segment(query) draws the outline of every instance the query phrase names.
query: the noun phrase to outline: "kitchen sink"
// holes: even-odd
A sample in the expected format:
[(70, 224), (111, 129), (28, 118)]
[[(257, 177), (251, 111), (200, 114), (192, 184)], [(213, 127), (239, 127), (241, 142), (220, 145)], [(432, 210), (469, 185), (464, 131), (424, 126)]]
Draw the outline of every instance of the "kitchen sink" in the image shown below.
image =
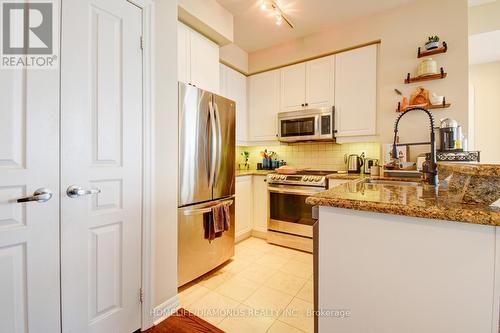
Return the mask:
[(371, 184), (387, 185), (400, 186), (420, 186), (421, 184), (420, 182), (410, 181), (406, 181), (381, 179), (369, 179), (365, 182)]

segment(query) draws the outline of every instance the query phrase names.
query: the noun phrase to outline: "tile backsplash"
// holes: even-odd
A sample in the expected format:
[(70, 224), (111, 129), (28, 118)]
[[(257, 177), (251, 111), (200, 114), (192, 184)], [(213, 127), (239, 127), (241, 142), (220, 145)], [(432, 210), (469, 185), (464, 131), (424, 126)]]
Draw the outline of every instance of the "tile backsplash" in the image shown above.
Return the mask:
[(240, 154), (246, 150), (250, 154), (249, 159), (250, 169), (256, 169), (257, 163), (262, 163), (262, 158), (260, 152), (267, 148), (268, 151), (273, 151), (278, 155), (278, 159), (286, 161), (288, 165), (291, 165), (300, 168), (310, 168), (322, 170), (346, 170), (346, 166), (344, 162), (344, 154), (360, 154), (365, 151), (366, 157), (380, 159), (381, 153), (381, 145), (378, 143), (354, 143), (346, 144), (324, 143), (317, 142), (311, 143), (303, 143), (285, 144), (265, 146), (238, 146), (236, 150), (236, 159), (237, 169), (240, 164), (243, 169), (244, 159)]

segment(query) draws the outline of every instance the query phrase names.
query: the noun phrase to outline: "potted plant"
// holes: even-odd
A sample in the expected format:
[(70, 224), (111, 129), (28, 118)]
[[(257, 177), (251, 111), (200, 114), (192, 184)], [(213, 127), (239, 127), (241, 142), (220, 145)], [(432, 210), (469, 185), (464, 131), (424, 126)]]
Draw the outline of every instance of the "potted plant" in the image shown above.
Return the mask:
[(439, 40), (440, 40), (439, 36), (435, 35), (437, 36), (429, 36), (428, 39), (427, 43), (425, 45), (426, 49), (429, 50), (435, 49), (439, 47)]
[(249, 159), (250, 153), (247, 151), (243, 151), (241, 154), (241, 155), (244, 159), (244, 168), (245, 170), (249, 170)]

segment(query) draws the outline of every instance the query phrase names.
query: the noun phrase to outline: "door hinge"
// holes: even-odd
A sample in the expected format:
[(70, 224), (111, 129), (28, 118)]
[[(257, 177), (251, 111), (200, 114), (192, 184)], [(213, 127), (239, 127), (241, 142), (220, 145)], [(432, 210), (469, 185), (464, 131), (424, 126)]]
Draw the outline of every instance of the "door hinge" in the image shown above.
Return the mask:
[(140, 297), (140, 303), (143, 303), (144, 301), (144, 293), (142, 288), (140, 288), (140, 293), (139, 291)]
[(144, 48), (144, 40), (143, 36), (140, 36), (140, 47), (142, 51)]

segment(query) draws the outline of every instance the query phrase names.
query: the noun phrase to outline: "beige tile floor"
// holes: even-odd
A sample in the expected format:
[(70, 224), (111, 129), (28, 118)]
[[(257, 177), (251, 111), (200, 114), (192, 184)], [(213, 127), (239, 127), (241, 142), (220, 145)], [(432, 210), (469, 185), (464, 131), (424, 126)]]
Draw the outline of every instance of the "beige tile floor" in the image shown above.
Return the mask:
[(314, 332), (314, 319), (310, 314), (313, 309), (313, 259), (311, 254), (269, 244), (264, 240), (256, 238), (249, 238), (236, 245), (235, 256), (229, 263), (217, 269), (182, 288), (179, 294), (181, 302), (181, 306), (192, 312), (228, 333), (236, 332), (241, 333), (258, 333), (262, 332), (277, 333), (295, 333)]

